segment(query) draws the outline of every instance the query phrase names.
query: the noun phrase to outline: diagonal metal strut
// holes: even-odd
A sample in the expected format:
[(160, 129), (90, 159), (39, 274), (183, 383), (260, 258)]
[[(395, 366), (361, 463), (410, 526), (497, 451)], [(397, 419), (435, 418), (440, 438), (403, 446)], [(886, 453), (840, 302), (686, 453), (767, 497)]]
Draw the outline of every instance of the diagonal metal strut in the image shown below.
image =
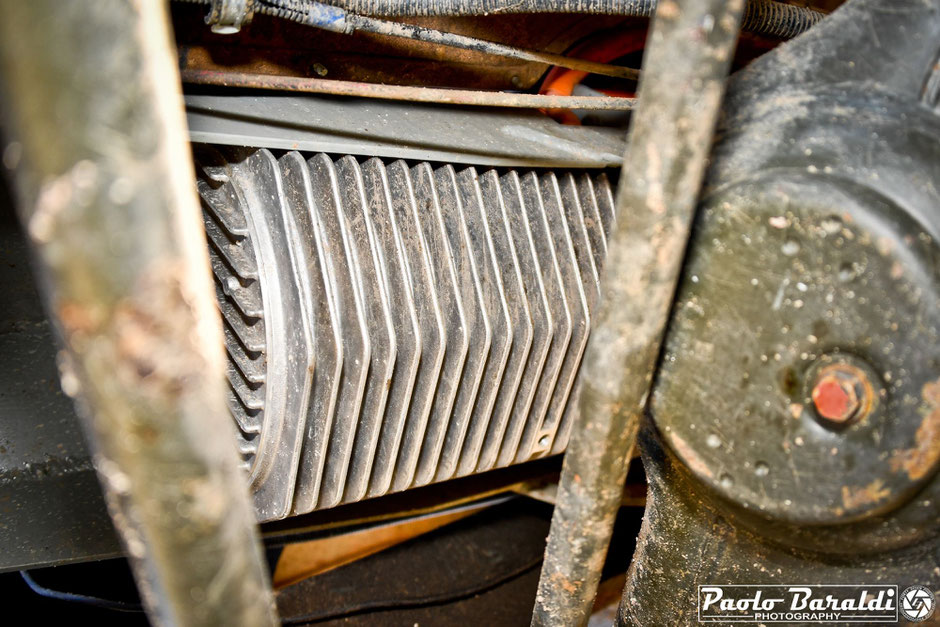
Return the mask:
[(0, 97), (10, 142), (4, 152), (6, 166), (17, 171), (20, 216), (44, 279), (42, 292), (63, 346), (60, 365), (63, 390), (76, 399), (111, 516), (129, 557), (149, 618), (156, 625), (274, 625), (277, 619), (245, 483), (238, 470), (234, 438), (225, 403), (221, 322), (213, 300), (208, 260), (186, 137), (182, 102), (165, 5), (161, 0), (97, 0), (78, 3), (33, 0), (6, 4), (0, 30)]
[(616, 223), (610, 242), (599, 312), (582, 367), (581, 415), (568, 444), (531, 625), (584, 625), (589, 617), (619, 504), (640, 415), (644, 410), (690, 231), (693, 215), (744, 7), (744, 0), (664, 0), (658, 4), (644, 61), (637, 106), (631, 123), (618, 193)]

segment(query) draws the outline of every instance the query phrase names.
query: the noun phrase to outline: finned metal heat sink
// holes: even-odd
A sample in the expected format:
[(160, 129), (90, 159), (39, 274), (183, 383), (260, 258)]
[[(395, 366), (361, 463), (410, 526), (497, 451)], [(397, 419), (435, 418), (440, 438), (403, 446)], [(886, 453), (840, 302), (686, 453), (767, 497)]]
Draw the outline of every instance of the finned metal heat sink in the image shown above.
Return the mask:
[(343, 158), (287, 152), (278, 158), (266, 149), (220, 152), (200, 146), (196, 154), (198, 179), (229, 360), (229, 402), (260, 520), (271, 520), (505, 466), (564, 451), (577, 401), (576, 378), (588, 335), (613, 215), (612, 187), (604, 173), (498, 170)]

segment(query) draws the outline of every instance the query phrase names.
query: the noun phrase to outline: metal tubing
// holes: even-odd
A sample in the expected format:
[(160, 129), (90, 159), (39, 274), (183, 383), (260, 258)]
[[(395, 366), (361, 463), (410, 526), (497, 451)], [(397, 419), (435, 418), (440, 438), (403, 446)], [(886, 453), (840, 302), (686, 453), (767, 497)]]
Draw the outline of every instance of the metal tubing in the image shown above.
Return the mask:
[(599, 314), (583, 361), (581, 411), (568, 445), (531, 625), (586, 625), (598, 584), (621, 494), (640, 415), (645, 406), (684, 253), (741, 18), (744, 0), (663, 0), (657, 7), (650, 42), (645, 55), (637, 109), (632, 120), (617, 201), (617, 222), (610, 241)]
[[(599, 15), (614, 15), (634, 17), (651, 17), (658, 4), (656, 0), (435, 0), (431, 2), (427, 0), (325, 0), (326, 4), (342, 8), (351, 13), (378, 17), (435, 16), (458, 16), (539, 13), (579, 13)], [(762, 35), (787, 39), (795, 37), (808, 30), (825, 17), (826, 13), (803, 6), (797, 6), (774, 0), (748, 0), (741, 29)]]
[[(359, 16), (382, 17), (449, 17), (506, 14), (543, 13), (578, 13), (643, 18), (652, 16), (658, 0), (435, 0), (431, 2), (424, 0), (327, 0), (320, 2), (297, 0), (258, 0), (253, 8), (256, 12), (340, 32), (351, 32), (351, 26), (345, 19)], [(789, 40), (807, 31), (826, 17), (826, 13), (803, 6), (797, 6), (774, 0), (748, 0), (741, 23), (741, 29), (761, 35)], [(177, 0), (210, 4), (211, 0)]]
[(16, 170), (20, 215), (42, 274), (46, 305), (64, 346), (60, 359), (62, 388), (76, 400), (114, 524), (121, 536), (151, 621), (158, 625), (273, 625), (277, 621), (244, 478), (238, 471), (233, 428), (225, 406), (223, 343), (184, 127), (183, 108), (165, 6), (161, 0), (89, 0), (82, 2), (34, 0), (5, 3), (0, 28), (0, 86), (9, 142), (3, 151), (5, 167)]
[[(377, 17), (428, 16), (456, 16), (537, 13), (582, 13), (600, 15), (617, 15), (627, 17), (652, 17), (658, 3), (657, 0), (437, 0), (430, 2), (423, 0), (326, 0), (326, 4), (336, 8), (342, 7), (350, 15), (365, 15)], [(827, 15), (823, 12), (804, 6), (797, 6), (775, 0), (748, 0), (741, 23), (742, 30), (765, 36), (789, 39), (800, 35), (814, 26)]]
[(633, 108), (634, 98), (591, 96), (552, 96), (546, 95), (388, 85), (347, 81), (261, 74), (252, 74), (198, 70), (183, 70), (181, 74), (183, 82), (187, 83), (258, 89), (270, 89), (297, 92), (327, 94), (356, 97), (456, 105), (519, 108), (612, 110), (629, 110)]

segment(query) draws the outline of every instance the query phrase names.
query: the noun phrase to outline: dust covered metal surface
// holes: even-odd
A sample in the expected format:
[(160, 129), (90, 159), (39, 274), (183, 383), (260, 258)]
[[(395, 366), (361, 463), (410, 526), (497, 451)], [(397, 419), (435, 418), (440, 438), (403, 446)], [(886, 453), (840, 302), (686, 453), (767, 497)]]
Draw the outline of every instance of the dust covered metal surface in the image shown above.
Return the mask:
[(0, 363), (0, 379), (5, 383), (0, 398), (0, 514), (0, 547), (0, 570), (92, 558), (114, 557), (120, 554), (121, 548), (105, 506), (91, 459), (72, 402), (61, 390), (56, 367), (56, 348), (52, 327), (44, 313), (30, 265), (27, 244), (19, 231), (5, 184), (0, 180), (0, 290), (4, 295), (4, 305), (0, 310), (0, 351), (6, 356)]
[(187, 117), (191, 139), (195, 142), (240, 146), (472, 164), (486, 166), (599, 168), (620, 165), (624, 146), (623, 133), (616, 129), (563, 126), (551, 119), (535, 113), (457, 108), (440, 106), (304, 95), (240, 93), (223, 95), (193, 94), (186, 95)]
[[(652, 397), (651, 418), (641, 446), (650, 484), (650, 502), (621, 606), (620, 624), (694, 623), (696, 585), (732, 582), (753, 584), (800, 579), (816, 583), (918, 582), (937, 590), (939, 492), (936, 394), (940, 368), (940, 245), (940, 195), (932, 181), (938, 180), (940, 122), (928, 93), (936, 72), (936, 42), (940, 36), (940, 5), (936, 2), (851, 0), (813, 31), (764, 56), (732, 79), (706, 183), (706, 191)], [(846, 397), (829, 406), (820, 395), (834, 382)]]
[[(695, 474), (722, 494), (766, 514), (798, 523), (843, 521), (892, 509), (911, 496), (936, 469), (940, 453), (918, 443), (917, 431), (931, 419), (929, 391), (936, 380), (937, 345), (940, 340), (940, 305), (937, 301), (937, 248), (930, 229), (907, 218), (904, 211), (881, 196), (841, 182), (823, 186), (812, 174), (776, 172), (729, 187), (707, 201), (695, 239), (696, 255), (687, 268), (664, 356), (665, 367), (652, 404), (665, 438)], [(861, 394), (870, 406), (855, 420), (839, 423), (826, 419), (813, 401), (813, 384), (829, 369), (838, 366), (858, 369), (870, 390)]]
[[(227, 233), (210, 234), (220, 303), (228, 332), (230, 402), (261, 520), (275, 519), (518, 463), (564, 450), (576, 408), (576, 378), (587, 339), (613, 217), (613, 194), (605, 173), (500, 171), (340, 158), (289, 152), (277, 159), (267, 150), (220, 153), (200, 151), (200, 189), (210, 232), (229, 222)], [(257, 285), (263, 312), (246, 323), (245, 293)]]
[[(662, 444), (651, 423), (641, 429), (638, 444), (643, 453), (649, 488), (647, 507), (620, 607), (617, 625), (698, 625), (698, 586), (733, 582), (753, 585), (798, 582), (829, 584), (897, 584), (901, 582), (919, 582), (935, 590), (940, 586), (940, 580), (935, 567), (940, 556), (936, 543), (915, 543), (891, 552), (878, 551), (872, 540), (872, 531), (879, 526), (891, 530), (892, 525), (889, 519), (867, 526), (844, 526), (826, 530), (815, 550), (789, 547), (793, 527), (776, 528), (764, 519), (747, 528), (738, 516), (727, 510), (725, 502), (714, 500)], [(819, 534), (819, 527), (807, 527), (803, 535)], [(926, 528), (937, 519), (924, 518), (923, 524)], [(768, 531), (775, 535), (772, 541), (767, 540)]]

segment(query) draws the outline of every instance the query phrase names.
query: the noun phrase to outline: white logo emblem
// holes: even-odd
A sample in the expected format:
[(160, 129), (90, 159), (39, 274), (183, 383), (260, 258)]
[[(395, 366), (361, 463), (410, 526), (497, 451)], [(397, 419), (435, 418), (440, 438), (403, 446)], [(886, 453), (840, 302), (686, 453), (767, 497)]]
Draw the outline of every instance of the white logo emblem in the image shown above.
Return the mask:
[(900, 612), (907, 619), (912, 622), (920, 622), (924, 621), (932, 616), (935, 610), (936, 604), (934, 593), (926, 587), (921, 585), (912, 585), (904, 590), (900, 598)]

